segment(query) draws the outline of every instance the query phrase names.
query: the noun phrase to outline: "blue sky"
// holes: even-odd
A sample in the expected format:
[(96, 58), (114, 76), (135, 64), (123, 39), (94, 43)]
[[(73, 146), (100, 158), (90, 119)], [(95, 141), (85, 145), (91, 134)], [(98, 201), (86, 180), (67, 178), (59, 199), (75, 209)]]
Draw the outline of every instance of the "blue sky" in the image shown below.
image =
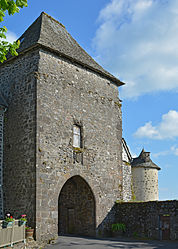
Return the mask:
[(146, 151), (150, 151), (152, 160), (162, 169), (159, 173), (159, 192), (160, 200), (169, 199), (178, 199), (178, 96), (178, 0), (95, 0), (86, 1), (82, 0), (69, 0), (61, 1), (57, 0), (49, 1), (46, 0), (40, 1), (31, 0), (28, 7), (21, 10), (20, 13), (10, 17), (6, 17), (2, 25), (6, 25), (9, 31), (8, 36), (10, 40), (19, 37), (38, 16), (44, 11), (65, 25), (68, 31), (88, 53), (94, 57), (104, 68), (126, 83), (126, 85), (120, 88), (119, 95), (123, 102), (123, 135), (133, 155), (137, 157), (143, 147)]

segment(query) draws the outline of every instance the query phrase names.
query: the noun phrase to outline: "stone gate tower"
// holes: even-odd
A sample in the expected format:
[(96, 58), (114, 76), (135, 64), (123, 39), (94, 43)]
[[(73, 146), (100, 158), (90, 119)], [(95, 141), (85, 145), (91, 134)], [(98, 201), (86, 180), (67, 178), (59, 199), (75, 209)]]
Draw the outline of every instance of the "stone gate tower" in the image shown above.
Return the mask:
[(104, 220), (116, 200), (122, 198), (122, 129), (121, 106), (118, 96), (118, 89), (123, 83), (105, 70), (92, 59), (78, 44), (66, 30), (64, 26), (43, 12), (38, 19), (30, 26), (20, 38), (21, 43), (18, 57), (11, 57), (4, 63), (0, 65), (0, 88), (8, 103), (4, 121), (4, 138), (3, 167), (4, 173), (3, 177), (4, 211), (9, 211), (16, 217), (21, 214), (26, 213), (28, 217), (30, 226), (35, 227), (37, 240), (54, 238), (58, 233), (69, 233), (87, 235), (95, 235), (95, 233), (102, 233), (104, 228)]

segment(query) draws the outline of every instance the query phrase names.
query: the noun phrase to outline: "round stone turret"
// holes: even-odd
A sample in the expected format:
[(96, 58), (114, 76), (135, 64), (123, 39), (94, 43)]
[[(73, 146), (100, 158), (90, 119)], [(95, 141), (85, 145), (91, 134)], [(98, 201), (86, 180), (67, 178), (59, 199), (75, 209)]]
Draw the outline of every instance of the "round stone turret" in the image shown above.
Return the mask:
[(132, 168), (132, 172), (133, 186), (132, 185), (133, 191), (133, 197), (134, 195), (136, 201), (153, 201), (158, 200), (158, 170), (160, 170), (160, 168), (155, 164), (154, 164), (150, 158), (150, 152), (145, 152), (143, 148), (139, 156), (139, 157), (133, 159), (132, 163), (131, 164)]

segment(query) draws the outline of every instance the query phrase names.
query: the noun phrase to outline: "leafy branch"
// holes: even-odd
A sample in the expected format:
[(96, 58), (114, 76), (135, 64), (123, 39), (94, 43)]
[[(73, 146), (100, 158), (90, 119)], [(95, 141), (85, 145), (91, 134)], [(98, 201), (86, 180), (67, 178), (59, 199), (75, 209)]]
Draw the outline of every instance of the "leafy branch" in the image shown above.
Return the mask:
[[(6, 57), (8, 53), (9, 52), (10, 52), (12, 56), (17, 56), (18, 54), (16, 50), (18, 49), (20, 45), (20, 41), (15, 41), (17, 42), (9, 43), (6, 39), (6, 35), (7, 29), (4, 25), (4, 27), (0, 28), (0, 60), (1, 64), (4, 60), (8, 59)], [(6, 12), (8, 12), (8, 15), (14, 15), (14, 14), (19, 12), (20, 10), (20, 8), (27, 7), (27, 0), (15, 0), (17, 1), (11, 0), (0, 0), (0, 21), (1, 23), (4, 19)]]

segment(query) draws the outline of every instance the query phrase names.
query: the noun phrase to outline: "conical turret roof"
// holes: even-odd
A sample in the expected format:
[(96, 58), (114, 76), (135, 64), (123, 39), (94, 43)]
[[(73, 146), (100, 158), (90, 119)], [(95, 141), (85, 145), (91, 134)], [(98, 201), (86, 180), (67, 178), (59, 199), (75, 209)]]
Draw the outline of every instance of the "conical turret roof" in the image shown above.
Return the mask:
[(153, 168), (160, 170), (160, 166), (159, 168), (155, 163), (154, 164), (150, 158), (150, 152), (145, 152), (145, 150), (143, 149), (140, 154), (137, 158), (133, 158), (133, 160), (131, 164), (132, 167), (138, 167)]
[(43, 11), (41, 14), (34, 22), (24, 33), (19, 39), (21, 43), (18, 52), (20, 53), (35, 46), (40, 45), (44, 48), (48, 49), (57, 53), (61, 56), (63, 56), (88, 68), (94, 71), (99, 73), (103, 76), (111, 80), (119, 86), (125, 84), (105, 70), (80, 46), (72, 37), (67, 31), (63, 25), (45, 13)]

